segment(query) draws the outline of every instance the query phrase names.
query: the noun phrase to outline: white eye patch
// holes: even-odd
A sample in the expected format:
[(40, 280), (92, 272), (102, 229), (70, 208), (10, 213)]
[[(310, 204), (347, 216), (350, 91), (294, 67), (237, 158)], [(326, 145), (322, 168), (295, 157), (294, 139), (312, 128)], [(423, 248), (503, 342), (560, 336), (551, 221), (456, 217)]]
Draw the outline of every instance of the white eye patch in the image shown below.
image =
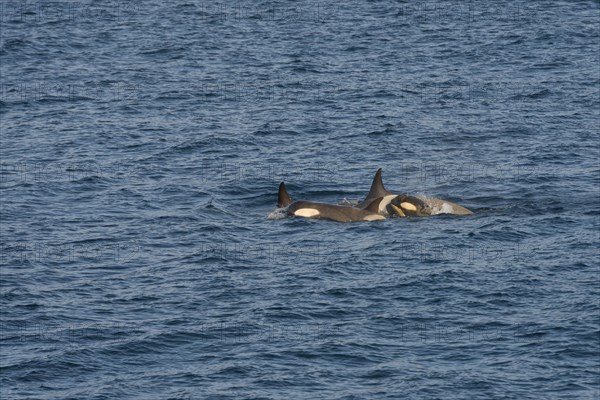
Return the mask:
[(411, 203), (407, 202), (404, 202), (400, 204), (401, 208), (405, 209), (406, 210), (412, 211), (416, 211), (416, 207)]
[(304, 217), (308, 218), (316, 216), (320, 214), (318, 210), (313, 208), (303, 208), (296, 210), (294, 213), (295, 216)]

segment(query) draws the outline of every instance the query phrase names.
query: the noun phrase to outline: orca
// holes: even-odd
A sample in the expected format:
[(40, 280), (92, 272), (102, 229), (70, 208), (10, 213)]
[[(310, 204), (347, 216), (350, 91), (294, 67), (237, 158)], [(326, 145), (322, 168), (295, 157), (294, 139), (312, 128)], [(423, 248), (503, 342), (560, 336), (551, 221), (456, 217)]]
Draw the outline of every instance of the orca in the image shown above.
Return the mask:
[(383, 169), (379, 168), (376, 173), (371, 185), (370, 190), (366, 197), (363, 201), (358, 204), (357, 208), (366, 208), (370, 206), (375, 202), (378, 202), (378, 212), (384, 214), (387, 206), (397, 195), (390, 192), (386, 190), (383, 184), (382, 177), (382, 170)]
[(427, 197), (422, 198), (405, 194), (395, 194), (385, 189), (382, 178), (382, 168), (379, 168), (376, 173), (369, 192), (364, 200), (357, 205), (358, 208), (364, 209), (368, 208), (372, 210), (377, 209), (378, 213), (385, 216), (394, 215), (401, 217), (424, 216), (429, 216), (437, 214), (451, 214), (464, 215), (473, 214), (473, 212), (455, 203), (440, 199)]
[(288, 215), (291, 216), (315, 219), (321, 219), (340, 222), (372, 221), (379, 220), (384, 220), (385, 216), (381, 215), (377, 210), (378, 203), (362, 208), (307, 201), (293, 201), (288, 193), (284, 181), (279, 184), (278, 201), (278, 207), (285, 208)]

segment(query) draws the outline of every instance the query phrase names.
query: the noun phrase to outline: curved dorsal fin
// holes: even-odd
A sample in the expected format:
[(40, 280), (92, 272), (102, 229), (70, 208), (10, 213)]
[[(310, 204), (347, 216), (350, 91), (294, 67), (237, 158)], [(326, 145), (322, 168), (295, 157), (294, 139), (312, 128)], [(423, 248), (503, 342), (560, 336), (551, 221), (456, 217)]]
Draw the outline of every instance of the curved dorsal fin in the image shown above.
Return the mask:
[(284, 182), (281, 182), (279, 186), (278, 199), (278, 204), (277, 202), (278, 207), (282, 208), (287, 206), (292, 203), (292, 200), (288, 194), (285, 186)]
[(379, 213), (379, 207), (381, 200), (382, 202), (383, 197), (378, 197), (380, 198), (373, 199), (370, 204), (368, 204), (365, 208), (364, 206), (364, 210), (377, 214)]
[(364, 201), (365, 203), (370, 199), (374, 199), (385, 196), (390, 194), (385, 188), (383, 184), (382, 177), (382, 168), (379, 168), (376, 173), (374, 178), (369, 192), (367, 196)]

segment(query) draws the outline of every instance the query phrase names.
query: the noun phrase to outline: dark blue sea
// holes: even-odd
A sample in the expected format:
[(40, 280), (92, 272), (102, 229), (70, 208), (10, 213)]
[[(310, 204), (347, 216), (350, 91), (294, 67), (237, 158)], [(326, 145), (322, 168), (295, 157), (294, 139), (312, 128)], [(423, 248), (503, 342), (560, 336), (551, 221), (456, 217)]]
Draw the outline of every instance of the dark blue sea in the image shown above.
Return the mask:
[[(1, 199), (0, 282), (0, 399), (599, 399), (600, 393), (600, 3), (596, 1), (245, 1), (0, 1), (0, 193)], [(338, 204), (363, 199), (379, 167), (388, 191), (448, 199), (473, 210), (474, 214), (349, 223), (283, 217), (276, 205), (278, 183), (285, 181), (292, 198)]]

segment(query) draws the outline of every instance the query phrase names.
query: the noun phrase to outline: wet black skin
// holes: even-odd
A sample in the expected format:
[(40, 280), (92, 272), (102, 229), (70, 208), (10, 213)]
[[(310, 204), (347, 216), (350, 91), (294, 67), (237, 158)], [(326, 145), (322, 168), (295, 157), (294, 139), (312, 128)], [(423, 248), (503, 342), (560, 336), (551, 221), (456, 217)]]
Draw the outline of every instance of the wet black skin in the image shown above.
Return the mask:
[[(389, 203), (399, 208), (400, 208), (407, 217), (416, 217), (431, 216), (434, 210), (425, 202), (423, 200), (416, 197), (404, 194), (400, 194)], [(402, 206), (402, 203), (409, 203), (415, 206), (416, 210), (412, 210)], [(388, 204), (388, 210), (391, 216), (399, 214)]]

